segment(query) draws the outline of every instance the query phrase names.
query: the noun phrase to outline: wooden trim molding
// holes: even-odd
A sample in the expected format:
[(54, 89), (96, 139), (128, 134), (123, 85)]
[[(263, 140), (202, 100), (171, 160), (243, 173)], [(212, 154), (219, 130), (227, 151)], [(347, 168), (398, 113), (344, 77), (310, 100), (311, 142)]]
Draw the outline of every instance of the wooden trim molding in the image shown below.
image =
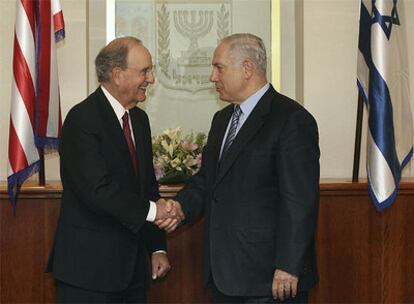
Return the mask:
[[(335, 195), (369, 195), (368, 190), (368, 185), (366, 179), (364, 179), (357, 183), (354, 183), (349, 179), (322, 178), (320, 184), (320, 193), (321, 197)], [(60, 181), (52, 181), (47, 183), (44, 187), (39, 186), (32, 182), (28, 182), (23, 185), (20, 194), (19, 198), (26, 198), (57, 197), (61, 197), (62, 187)], [(414, 178), (403, 178), (399, 187), (399, 195), (410, 195), (414, 194)], [(174, 196), (182, 187), (182, 185), (179, 184), (175, 185), (160, 185), (160, 192), (161, 196), (166, 198)], [(6, 182), (0, 182), (0, 198), (4, 198), (7, 197), (7, 186)]]

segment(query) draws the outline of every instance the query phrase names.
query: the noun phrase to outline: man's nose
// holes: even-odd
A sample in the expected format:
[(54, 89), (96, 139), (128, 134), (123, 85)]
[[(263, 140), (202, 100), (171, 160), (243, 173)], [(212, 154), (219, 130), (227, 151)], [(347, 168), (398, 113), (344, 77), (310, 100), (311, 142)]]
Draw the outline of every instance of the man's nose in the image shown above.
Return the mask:
[(149, 72), (146, 76), (147, 76), (146, 79), (147, 82), (153, 84), (155, 81), (155, 76), (153, 71)]
[(215, 82), (217, 81), (217, 77), (214, 69), (213, 69), (210, 76), (210, 80), (211, 82)]

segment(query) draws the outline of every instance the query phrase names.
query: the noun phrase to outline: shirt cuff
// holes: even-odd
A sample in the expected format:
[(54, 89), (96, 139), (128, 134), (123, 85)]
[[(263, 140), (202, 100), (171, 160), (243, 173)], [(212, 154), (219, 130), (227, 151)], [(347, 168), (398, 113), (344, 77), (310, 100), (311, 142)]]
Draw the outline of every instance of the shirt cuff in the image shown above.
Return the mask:
[(155, 251), (151, 254), (159, 254), (157, 253), (165, 254), (166, 256), (167, 252), (164, 250), (158, 250), (156, 251)]
[(149, 201), (150, 205), (150, 207), (147, 216), (146, 221), (150, 222), (154, 222), (156, 217), (157, 209), (156, 203), (152, 201)]

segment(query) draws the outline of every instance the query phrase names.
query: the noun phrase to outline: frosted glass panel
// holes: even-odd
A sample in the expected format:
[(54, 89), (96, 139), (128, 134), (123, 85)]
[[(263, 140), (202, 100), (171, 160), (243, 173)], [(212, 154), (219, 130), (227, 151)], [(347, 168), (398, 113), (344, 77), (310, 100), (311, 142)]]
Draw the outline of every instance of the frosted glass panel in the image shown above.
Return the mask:
[[(199, 131), (208, 132), (213, 114), (228, 104), (219, 100), (212, 84), (209, 80), (211, 69), (211, 61), (214, 49), (218, 41), (223, 37), (236, 32), (250, 32), (263, 38), (270, 56), (270, 0), (253, 1), (249, 0), (205, 1), (191, 1), (173, 0), (169, 1), (131, 0), (107, 0), (107, 42), (118, 36), (132, 35), (141, 39), (151, 52), (156, 69), (156, 82), (148, 91), (147, 101), (139, 105), (149, 114), (153, 134), (157, 134), (167, 128), (173, 128), (180, 126), (186, 133), (192, 131)], [(269, 59), (269, 74), (271, 64)]]

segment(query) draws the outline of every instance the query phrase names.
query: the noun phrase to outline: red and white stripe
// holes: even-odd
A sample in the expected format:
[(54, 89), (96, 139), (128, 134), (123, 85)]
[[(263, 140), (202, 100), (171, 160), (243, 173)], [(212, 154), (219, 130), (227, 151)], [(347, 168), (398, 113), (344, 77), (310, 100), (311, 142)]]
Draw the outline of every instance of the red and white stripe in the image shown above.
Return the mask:
[(13, 61), (13, 70), (11, 110), (9, 136), (9, 176), (27, 168), (34, 163), (39, 160), (39, 155), (34, 143), (34, 128), (36, 97), (35, 93), (36, 81), (36, 53), (35, 38), (36, 2), (29, 0), (18, 0), (17, 5)]
[(15, 203), (17, 191), (23, 181), (38, 170), (39, 155), (38, 148), (57, 148), (57, 144), (61, 126), (61, 119), (55, 41), (64, 37), (64, 22), (59, 0), (17, 0), (13, 63), (13, 72), (9, 140), (9, 159), (8, 176), (9, 194), (13, 203)]

